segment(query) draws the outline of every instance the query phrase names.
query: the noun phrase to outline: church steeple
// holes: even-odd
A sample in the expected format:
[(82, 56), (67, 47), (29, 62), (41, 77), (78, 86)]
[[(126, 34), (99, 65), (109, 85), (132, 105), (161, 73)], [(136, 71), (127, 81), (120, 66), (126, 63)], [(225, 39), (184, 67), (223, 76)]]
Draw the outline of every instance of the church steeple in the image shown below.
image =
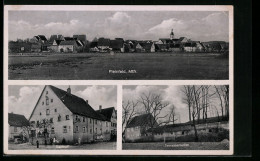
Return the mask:
[(174, 39), (174, 33), (172, 28), (170, 35), (170, 38), (171, 40)]

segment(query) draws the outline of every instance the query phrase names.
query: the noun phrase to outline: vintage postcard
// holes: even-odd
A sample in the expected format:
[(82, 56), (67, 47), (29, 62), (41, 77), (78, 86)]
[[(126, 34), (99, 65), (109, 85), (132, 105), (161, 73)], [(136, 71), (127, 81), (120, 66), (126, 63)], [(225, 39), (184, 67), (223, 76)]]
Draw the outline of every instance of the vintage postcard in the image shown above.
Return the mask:
[(233, 59), (233, 6), (122, 6), (67, 6), (63, 5), (51, 6), (8, 5), (4, 7), (4, 137), (4, 154), (9, 155), (183, 155), (232, 155), (234, 147), (233, 126)]

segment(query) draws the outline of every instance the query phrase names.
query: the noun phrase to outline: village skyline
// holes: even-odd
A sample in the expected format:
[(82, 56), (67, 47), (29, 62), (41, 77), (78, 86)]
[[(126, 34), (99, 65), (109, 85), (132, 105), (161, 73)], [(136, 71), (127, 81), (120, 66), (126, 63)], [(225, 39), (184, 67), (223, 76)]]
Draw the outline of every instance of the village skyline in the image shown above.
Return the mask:
[[(66, 91), (69, 86), (71, 88), (71, 92), (72, 94), (84, 99), (84, 100), (88, 100), (88, 101), (90, 105), (94, 110), (98, 110), (100, 105), (104, 108), (112, 107), (117, 108), (117, 101), (116, 92), (117, 94), (116, 86), (110, 86), (106, 85), (102, 86), (102, 85), (98, 86), (86, 85), (56, 85), (56, 87)], [(19, 114), (23, 115), (28, 119), (40, 96), (42, 91), (45, 87), (40, 85), (32, 86), (34, 85), (30, 85), (24, 86), (16, 85), (14, 86), (9, 86), (8, 90), (9, 94), (8, 98), (9, 108), (8, 112), (11, 113)]]
[[(197, 41), (224, 41), (228, 42), (229, 38), (228, 33), (228, 17), (227, 12), (200, 12), (202, 11), (184, 12), (179, 11), (171, 12), (152, 12), (152, 11), (148, 13), (139, 11), (137, 12), (114, 12), (110, 11), (88, 12), (56, 11), (58, 12), (34, 11), (34, 13), (26, 11), (9, 11), (9, 40), (25, 39), (30, 38), (36, 35), (44, 35), (49, 38), (52, 35), (60, 34), (64, 36), (71, 36), (74, 34), (83, 34), (87, 36), (87, 40), (92, 41), (95, 37), (99, 38), (101, 37), (113, 39), (118, 37), (127, 40), (150, 40), (154, 41), (163, 38), (169, 38), (169, 32), (172, 28), (175, 35), (175, 38), (184, 37)], [(34, 18), (29, 18), (28, 14)]]

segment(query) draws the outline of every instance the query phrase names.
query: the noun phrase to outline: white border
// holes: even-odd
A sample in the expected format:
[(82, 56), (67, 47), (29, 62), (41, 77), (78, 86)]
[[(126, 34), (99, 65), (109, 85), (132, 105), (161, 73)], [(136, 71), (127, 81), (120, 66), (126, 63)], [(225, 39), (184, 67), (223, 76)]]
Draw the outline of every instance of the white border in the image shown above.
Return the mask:
[[(8, 11), (49, 11), (126, 11), (229, 11), (229, 80), (156, 80), (69, 80), (69, 85), (117, 85), (117, 101), (118, 121), (117, 125), (118, 131), (117, 146), (117, 150), (8, 150), (8, 130), (4, 130), (4, 145), (4, 154), (34, 155), (233, 155), (234, 138), (233, 105), (233, 97), (234, 93), (233, 84), (233, 68), (234, 46), (233, 42), (234, 38), (233, 13), (233, 6), (229, 5), (214, 5), (195, 6), (191, 5), (183, 6), (179, 5), (175, 6), (166, 6), (154, 5), (148, 6), (140, 5), (136, 6), (116, 5), (106, 6), (102, 5), (98, 6), (87, 6), (83, 5), (79, 6), (74, 5), (70, 6), (61, 5), (57, 6), (21, 5), (12, 5), (4, 6), (4, 120), (3, 125), (4, 129), (8, 129), (8, 85), (68, 85), (68, 80), (62, 80), (8, 80)], [(230, 120), (229, 124), (230, 128), (230, 146), (229, 150), (122, 150), (121, 121), (122, 123), (122, 86), (125, 85), (223, 85), (228, 83), (230, 91), (229, 103), (230, 107)]]

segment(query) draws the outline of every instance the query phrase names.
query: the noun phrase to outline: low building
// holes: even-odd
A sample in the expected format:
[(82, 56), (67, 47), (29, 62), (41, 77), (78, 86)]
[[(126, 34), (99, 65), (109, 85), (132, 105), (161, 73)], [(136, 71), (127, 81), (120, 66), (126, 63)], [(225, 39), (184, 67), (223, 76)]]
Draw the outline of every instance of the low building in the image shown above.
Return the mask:
[(25, 117), (24, 115), (16, 114), (12, 113), (8, 113), (8, 117), (9, 131), (9, 136), (8, 140), (11, 141), (20, 141), (24, 142), (28, 141), (29, 137), (29, 134), (27, 129), (29, 126), (29, 122)]
[(120, 39), (116, 39), (114, 40), (110, 40), (110, 48), (109, 46), (110, 50), (111, 50), (115, 52), (123, 52), (121, 53), (125, 52), (125, 48), (124, 41)]
[(83, 47), (78, 41), (74, 40), (69, 40), (67, 41), (61, 41), (58, 47), (58, 51), (60, 52), (69, 53), (76, 53), (80, 51)]
[(145, 114), (137, 116), (136, 116), (126, 125), (125, 130), (125, 141), (135, 141), (147, 136), (147, 135), (146, 131), (152, 127), (157, 127), (158, 125), (154, 118), (151, 114)]
[(36, 135), (34, 137), (43, 145), (45, 141), (49, 144), (53, 139), (60, 143), (65, 141), (67, 144), (74, 143), (80, 143), (91, 142), (101, 140), (110, 140), (111, 134), (111, 121), (108, 121), (109, 119), (97, 112), (89, 105), (88, 101), (81, 98), (72, 94), (70, 87), (66, 91), (47, 84), (44, 88), (33, 110), (29, 119), (31, 127), (33, 127), (31, 133)]
[(110, 39), (104, 38), (99, 38), (97, 42), (98, 43), (97, 46), (99, 50), (99, 52), (107, 52), (111, 49), (109, 49), (110, 45)]
[(197, 48), (196, 43), (188, 42), (190, 43), (185, 43), (184, 46), (184, 51), (187, 52), (196, 52)]
[(138, 42), (135, 47), (136, 52), (147, 52), (148, 53), (155, 52), (155, 47), (154, 43), (139, 42)]

